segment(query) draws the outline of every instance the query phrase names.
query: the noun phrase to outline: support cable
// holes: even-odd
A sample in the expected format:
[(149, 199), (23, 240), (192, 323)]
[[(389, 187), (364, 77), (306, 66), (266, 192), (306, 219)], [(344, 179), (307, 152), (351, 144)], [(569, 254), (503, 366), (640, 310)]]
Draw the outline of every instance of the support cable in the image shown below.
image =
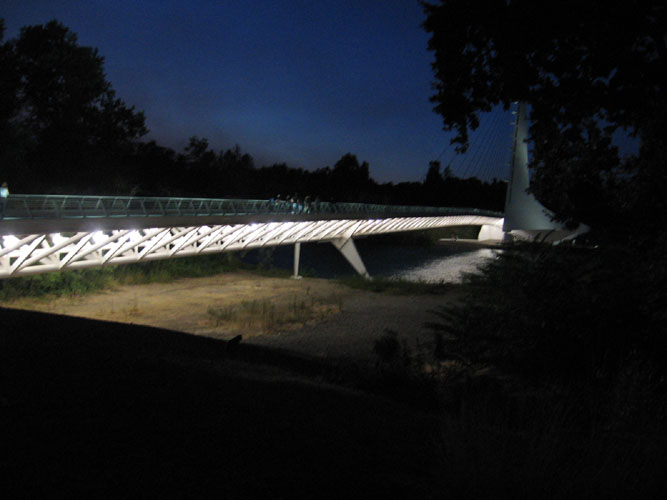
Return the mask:
[(498, 162), (498, 155), (497, 150), (502, 147), (501, 141), (506, 132), (504, 129), (504, 125), (506, 117), (506, 113), (502, 112), (497, 114), (492, 131), (492, 136), (486, 144), (480, 168), (480, 178), (484, 181), (488, 181), (497, 176), (494, 176), (494, 171), (497, 167), (499, 163), (502, 168), (504, 162)]

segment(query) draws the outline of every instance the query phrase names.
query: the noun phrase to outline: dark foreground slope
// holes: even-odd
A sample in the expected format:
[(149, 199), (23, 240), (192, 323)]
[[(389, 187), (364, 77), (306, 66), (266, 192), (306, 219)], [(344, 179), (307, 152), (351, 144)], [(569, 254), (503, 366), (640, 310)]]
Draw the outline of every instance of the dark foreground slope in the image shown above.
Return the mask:
[(90, 497), (143, 497), (149, 495), (200, 498), (214, 494), (229, 498), (259, 498), (331, 497), (426, 498), (430, 496), (433, 418), (405, 408), (398, 403), (323, 382), (318, 361), (242, 345), (232, 351), (224, 342), (157, 329), (0, 308), (0, 343), (2, 439), (1, 468), (3, 498)]

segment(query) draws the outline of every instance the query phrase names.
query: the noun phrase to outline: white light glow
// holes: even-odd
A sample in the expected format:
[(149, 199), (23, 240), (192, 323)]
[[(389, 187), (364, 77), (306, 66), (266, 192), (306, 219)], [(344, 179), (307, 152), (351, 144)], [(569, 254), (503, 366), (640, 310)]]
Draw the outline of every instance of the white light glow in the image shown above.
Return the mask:
[(12, 235), (7, 235), (3, 236), (3, 241), (4, 245), (2, 246), (8, 247), (17, 244), (20, 240), (16, 237)]
[(29, 275), (69, 268), (83, 268), (101, 266), (109, 262), (127, 263), (148, 260), (236, 250), (267, 245), (291, 245), (295, 243), (344, 241), (351, 238), (390, 232), (415, 230), (424, 227), (444, 227), (450, 225), (493, 224), (502, 226), (502, 219), (475, 216), (466, 216), (422, 218), (412, 217), (360, 220), (341, 219), (312, 221), (292, 221), (193, 227), (177, 226), (173, 227), (142, 229), (108, 229), (87, 233), (51, 233), (12, 235), (3, 235), (0, 239), (0, 251), (5, 252), (0, 259), (0, 279), (13, 276)]
[(128, 239), (132, 242), (134, 243), (140, 240), (142, 237), (141, 233), (137, 230), (132, 230), (128, 235)]
[(57, 245), (67, 240), (68, 239), (64, 237), (59, 233), (52, 233), (50, 236), (52, 241), (54, 245)]
[(92, 237), (93, 241), (97, 244), (104, 243), (102, 242), (106, 241), (107, 237), (102, 231), (96, 231), (93, 235)]

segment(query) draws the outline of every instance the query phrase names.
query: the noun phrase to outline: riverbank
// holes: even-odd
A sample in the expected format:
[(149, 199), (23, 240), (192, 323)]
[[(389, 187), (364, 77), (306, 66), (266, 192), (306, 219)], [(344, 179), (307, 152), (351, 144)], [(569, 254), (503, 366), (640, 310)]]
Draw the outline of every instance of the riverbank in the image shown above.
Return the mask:
[(373, 346), (388, 330), (395, 331), (412, 349), (432, 341), (432, 333), (424, 324), (435, 319), (433, 311), (459, 295), (455, 288), (443, 289), (436, 295), (410, 295), (380, 294), (370, 291), (351, 288), (333, 280), (306, 278), (297, 280), (264, 276), (245, 271), (236, 271), (207, 277), (179, 279), (168, 283), (155, 283), (126, 286), (78, 296), (18, 299), (5, 303), (6, 307), (100, 320), (155, 327), (227, 341), (241, 334), (245, 343), (288, 350), (325, 359), (342, 359), (368, 363), (374, 360)]
[(437, 241), (437, 245), (453, 248), (459, 248), (473, 249), (484, 248), (497, 249), (502, 248), (503, 244), (501, 240), (485, 240), (471, 239), (449, 238), (442, 238)]
[[(3, 448), (2, 467), (12, 498), (48, 496), (51, 491), (67, 492), (71, 496), (121, 497), (140, 492), (178, 497), (206, 497), (213, 493), (230, 498), (292, 498), (299, 495), (313, 498), (370, 497), (394, 498), (431, 497), (436, 483), (438, 416), (363, 387), (369, 379), (349, 367), (373, 366), (375, 342), (393, 328), (410, 346), (427, 341), (428, 333), (422, 323), (433, 318), (429, 311), (442, 302), (443, 296), (381, 294), (350, 288), (330, 280), (270, 278), (242, 271), (213, 276), (122, 287), (76, 297), (27, 298), (13, 301), (0, 310), (2, 325), (2, 369)], [(232, 308), (251, 303), (305, 303), (308, 297), (315, 316), (265, 329), (265, 325), (221, 320), (208, 312), (210, 307)], [(241, 344), (227, 341), (242, 334)]]
[(47, 498), (53, 496), (119, 498), (162, 496), (169, 498), (343, 498), (358, 497), (407, 498), (415, 495), (426, 499), (433, 493), (435, 454), (433, 436), (437, 422), (434, 416), (382, 397), (342, 384), (327, 382), (328, 365), (310, 357), (244, 344), (239, 346), (216, 339), (155, 328), (14, 309), (0, 309), (2, 325), (0, 350), (2, 437), (0, 469), (7, 498)]
[[(393, 328), (411, 345), (426, 341), (428, 334), (423, 324), (444, 296), (400, 296), (353, 289), (331, 280), (272, 278), (241, 271), (206, 277), (121, 287), (76, 297), (27, 298), (12, 301), (0, 313), (2, 324), (2, 405), (4, 424), (2, 470), (10, 482), (12, 498), (43, 496), (53, 491), (117, 498), (141, 491), (179, 497), (205, 497), (214, 492), (227, 498), (362, 497), (407, 498), (416, 495), (426, 499), (434, 493), (438, 416), (368, 389), (370, 379), (349, 367), (373, 367), (375, 342)], [(267, 329), (262, 324), (220, 319), (208, 311), (211, 307), (232, 309), (247, 304), (303, 305), (314, 314)], [(241, 334), (241, 343), (227, 342)]]
[[(595, 492), (622, 491), (625, 498), (652, 498), (664, 452), (655, 434), (641, 430), (630, 435), (604, 429), (592, 433), (580, 422), (583, 393), (562, 394), (505, 376), (490, 366), (476, 366), (426, 344), (434, 337), (422, 323), (434, 320), (433, 309), (461, 300), (461, 287), (445, 287), (440, 295), (391, 295), (350, 288), (335, 282), (310, 278), (295, 280), (232, 273), (224, 277), (200, 278), (111, 290), (75, 298), (33, 301), (49, 313), (25, 309), (29, 303), (12, 302), (16, 308), (0, 308), (0, 403), (3, 445), (0, 466), (10, 498), (48, 498), (54, 490), (72, 497), (90, 496), (112, 498), (158, 495), (174, 498), (293, 498), (300, 495), (310, 498), (438, 498), (442, 497), (501, 498), (509, 490), (537, 498), (561, 498), (564, 491), (583, 498), (600, 497)], [(276, 305), (286, 296), (285, 310), (300, 309), (295, 321), (272, 325), (240, 322), (243, 304)], [(105, 316), (103, 320), (70, 316), (77, 308)], [(134, 324), (147, 318), (166, 323), (170, 329)], [(212, 304), (226, 314), (210, 314)], [(111, 314), (131, 322), (110, 321)], [(173, 330), (190, 326), (192, 334)]]

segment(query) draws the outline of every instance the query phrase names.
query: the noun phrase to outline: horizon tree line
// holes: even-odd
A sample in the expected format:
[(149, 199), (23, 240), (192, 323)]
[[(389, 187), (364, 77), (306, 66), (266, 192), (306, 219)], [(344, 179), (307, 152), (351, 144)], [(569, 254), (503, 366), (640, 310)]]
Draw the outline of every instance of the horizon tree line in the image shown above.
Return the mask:
[(181, 153), (142, 137), (148, 133), (143, 112), (125, 104), (116, 94), (104, 74), (104, 59), (95, 48), (78, 46), (76, 34), (55, 19), (45, 24), (22, 27), (18, 38), (4, 41), (4, 21), (0, 19), (0, 174), (14, 192), (31, 193), (256, 198), (269, 198), (279, 195), (317, 198), (330, 201), (417, 205), (460, 206), (502, 210), (507, 185), (501, 181), (484, 182), (476, 178), (461, 179), (454, 176), (445, 168), (446, 176), (438, 162), (430, 162), (424, 182), (379, 183), (372, 179), (368, 162), (360, 162), (353, 153), (345, 153), (334, 165), (312, 170), (291, 167), (285, 163), (257, 166), (251, 155), (237, 146), (216, 152), (211, 149), (207, 139), (193, 136)]

